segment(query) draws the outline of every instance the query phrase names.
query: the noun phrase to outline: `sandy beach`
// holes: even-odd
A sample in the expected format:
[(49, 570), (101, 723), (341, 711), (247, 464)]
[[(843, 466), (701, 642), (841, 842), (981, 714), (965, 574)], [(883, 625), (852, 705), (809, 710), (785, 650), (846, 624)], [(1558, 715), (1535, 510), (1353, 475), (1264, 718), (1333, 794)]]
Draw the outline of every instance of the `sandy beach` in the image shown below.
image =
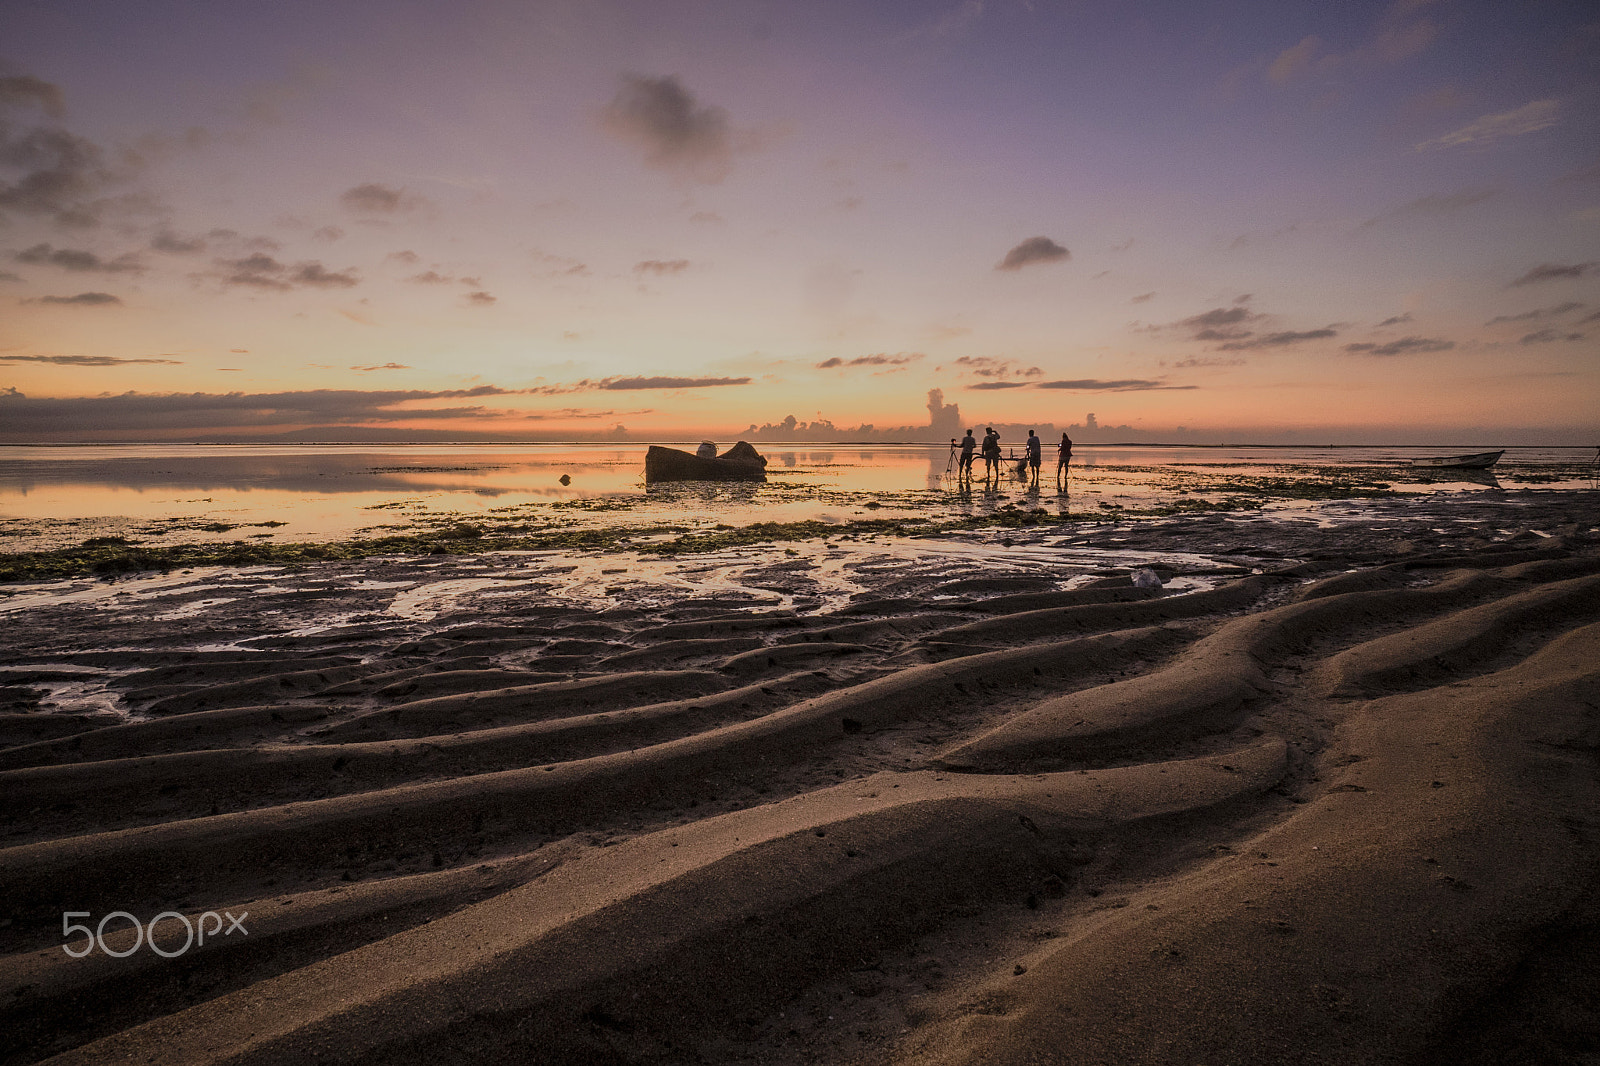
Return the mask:
[(1276, 516), (1217, 513), (902, 537), (821, 537), (670, 557), (628, 551), (402, 555), (10, 584), (0, 609), (6, 633), (0, 735), (3, 1062), (1405, 1063), (1584, 1060), (1596, 1042), (1600, 811), (1600, 502), (1592, 491), (1518, 491), (1373, 500)]

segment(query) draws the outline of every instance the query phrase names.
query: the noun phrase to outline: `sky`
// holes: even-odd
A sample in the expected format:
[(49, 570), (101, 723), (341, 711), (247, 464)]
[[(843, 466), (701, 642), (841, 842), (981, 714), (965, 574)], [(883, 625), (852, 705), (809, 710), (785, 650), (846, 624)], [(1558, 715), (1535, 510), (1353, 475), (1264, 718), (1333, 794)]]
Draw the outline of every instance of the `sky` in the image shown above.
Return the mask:
[(1116, 426), (1124, 439), (1202, 442), (1600, 444), (1600, 8), (1584, 0), (1237, 2), (507, 0), (11, 2), (0, 7), (0, 442), (214, 438), (721, 439), (788, 417), (847, 436), (908, 436), (946, 421)]

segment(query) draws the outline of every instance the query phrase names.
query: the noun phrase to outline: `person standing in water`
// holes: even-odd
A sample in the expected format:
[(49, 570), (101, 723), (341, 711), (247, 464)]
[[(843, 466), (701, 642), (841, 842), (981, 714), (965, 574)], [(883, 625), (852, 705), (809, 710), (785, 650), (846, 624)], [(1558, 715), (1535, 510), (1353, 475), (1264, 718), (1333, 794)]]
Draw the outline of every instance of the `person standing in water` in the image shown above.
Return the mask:
[(973, 435), (973, 430), (968, 428), (965, 436), (960, 443), (960, 451), (958, 471), (958, 476), (970, 481), (972, 474), (973, 461), (977, 443)]
[(991, 479), (998, 476), (998, 468), (1000, 460), (1000, 445), (999, 436), (992, 426), (986, 428), (986, 433), (982, 445), (982, 453), (986, 466), (986, 483)]
[(1030, 470), (1031, 480), (1034, 485), (1038, 484), (1042, 462), (1042, 443), (1033, 430), (1030, 429), (1026, 444), (1026, 461)]
[(1072, 442), (1067, 433), (1063, 432), (1061, 441), (1058, 447), (1058, 457), (1057, 478), (1058, 490), (1065, 490), (1070, 474), (1070, 464), (1072, 456)]

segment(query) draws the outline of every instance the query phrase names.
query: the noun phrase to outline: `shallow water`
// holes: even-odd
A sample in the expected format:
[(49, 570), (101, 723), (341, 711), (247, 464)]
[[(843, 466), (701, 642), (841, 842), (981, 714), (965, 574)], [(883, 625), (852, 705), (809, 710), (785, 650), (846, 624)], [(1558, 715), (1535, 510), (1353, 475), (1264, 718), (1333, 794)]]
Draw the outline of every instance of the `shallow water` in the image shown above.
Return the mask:
[(98, 535), (126, 535), (154, 544), (258, 538), (308, 542), (410, 530), (455, 520), (532, 521), (545, 526), (666, 525), (685, 528), (770, 522), (983, 514), (1011, 507), (1075, 510), (1167, 506), (1185, 497), (1252, 492), (1240, 479), (1347, 478), (1414, 491), (1485, 491), (1503, 487), (1583, 487), (1588, 450), (1567, 448), (1510, 448), (1493, 476), (1442, 471), (1423, 481), (1403, 464), (1412, 457), (1442, 453), (1440, 448), (1296, 448), (1079, 445), (1067, 494), (1056, 491), (1052, 450), (1047, 442), (1043, 486), (1032, 490), (1005, 473), (990, 487), (982, 479), (969, 491), (957, 484), (947, 445), (768, 446), (768, 483), (761, 485), (687, 484), (645, 487), (642, 474), (645, 445), (255, 446), (120, 445), (56, 447), (0, 447), (0, 552), (62, 547)]

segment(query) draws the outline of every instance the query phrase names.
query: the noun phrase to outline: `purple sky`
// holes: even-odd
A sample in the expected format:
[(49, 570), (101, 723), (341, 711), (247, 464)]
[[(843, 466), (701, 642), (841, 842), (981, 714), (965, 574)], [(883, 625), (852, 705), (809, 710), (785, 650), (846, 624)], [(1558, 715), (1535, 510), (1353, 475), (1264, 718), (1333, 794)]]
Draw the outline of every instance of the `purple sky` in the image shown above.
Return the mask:
[(826, 419), (840, 426), (926, 424), (930, 388), (978, 421), (1128, 424), (1155, 439), (1591, 442), (1600, 424), (1600, 11), (1591, 3), (1062, 3), (987, 0), (941, 3), (87, 3), (10, 5), (0, 23), (0, 440), (161, 437), (316, 425), (418, 427), (548, 438), (608, 432), (731, 434), (751, 422)]

